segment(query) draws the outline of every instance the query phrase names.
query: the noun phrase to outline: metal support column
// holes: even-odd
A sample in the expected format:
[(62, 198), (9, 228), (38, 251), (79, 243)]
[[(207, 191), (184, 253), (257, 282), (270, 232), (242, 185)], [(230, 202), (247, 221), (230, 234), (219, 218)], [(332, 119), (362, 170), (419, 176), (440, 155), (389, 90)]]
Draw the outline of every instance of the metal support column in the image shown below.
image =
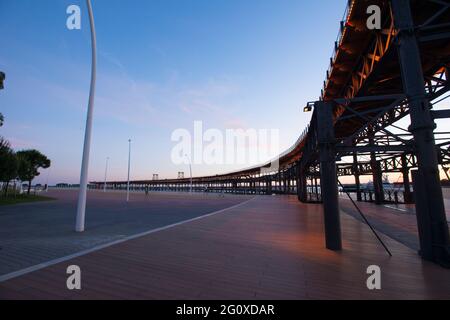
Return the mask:
[(336, 160), (335, 141), (333, 119), (333, 103), (321, 102), (316, 102), (317, 120), (318, 145), (320, 154), (320, 161), (321, 189), (324, 213), (324, 217), (326, 244), (327, 249), (334, 250), (341, 250), (342, 247), (339, 210), (338, 193), (337, 179)]
[(411, 191), (410, 183), (409, 172), (406, 155), (404, 153), (401, 157), (402, 168), (402, 172), (404, 191), (404, 201), (406, 204), (410, 204), (414, 202), (413, 199)]
[[(375, 152), (371, 152), (370, 156), (370, 160), (372, 171), (372, 176), (375, 198), (375, 203), (378, 205), (382, 204), (384, 201), (383, 179), (381, 167), (379, 162), (377, 161)], [(375, 146), (374, 137), (374, 133), (372, 128), (369, 128), (369, 143), (371, 146)]]
[(292, 169), (289, 169), (289, 171), (287, 171), (287, 175), (286, 192), (287, 194), (291, 194), (291, 185), (292, 173)]
[(358, 166), (357, 152), (353, 153), (353, 172), (355, 180), (356, 188), (357, 201), (360, 202), (362, 201), (361, 187), (360, 180), (360, 176)]
[(286, 194), (288, 193), (288, 172), (286, 169), (283, 173), (283, 193)]
[(450, 266), (450, 253), (449, 230), (446, 218), (442, 191), (439, 178), (438, 160), (434, 136), (434, 131), (436, 127), (431, 115), (429, 102), (426, 96), (424, 78), (421, 59), (412, 16), (409, 0), (392, 0), (392, 4), (395, 26), (398, 31), (397, 45), (400, 62), (404, 90), (407, 97), (410, 110), (411, 124), (409, 131), (413, 134), (418, 162), (418, 171), (414, 186), (415, 191), (420, 190), (419, 183), (426, 187), (421, 190), (423, 194), (415, 199), (423, 201), (416, 201), (416, 211), (419, 227), (419, 235), (421, 242), (421, 253), (422, 257), (448, 267)]
[[(232, 190), (233, 190), (232, 192), (236, 193), (238, 188), (238, 184), (235, 180), (233, 183), (232, 181)], [(222, 186), (222, 191), (223, 189), (223, 184)]]
[(266, 191), (268, 195), (271, 195), (272, 193), (272, 180), (270, 175), (266, 176)]
[(278, 172), (278, 186), (277, 190), (280, 194), (282, 191), (282, 175), (281, 168)]
[(311, 181), (314, 181), (314, 192), (316, 197), (316, 201), (319, 202), (321, 201), (321, 197), (319, 195), (319, 190), (318, 179), (317, 177), (313, 177), (315, 178)]
[(307, 201), (307, 179), (305, 171), (301, 164), (298, 164), (297, 169), (297, 190), (298, 200), (301, 202), (306, 203)]

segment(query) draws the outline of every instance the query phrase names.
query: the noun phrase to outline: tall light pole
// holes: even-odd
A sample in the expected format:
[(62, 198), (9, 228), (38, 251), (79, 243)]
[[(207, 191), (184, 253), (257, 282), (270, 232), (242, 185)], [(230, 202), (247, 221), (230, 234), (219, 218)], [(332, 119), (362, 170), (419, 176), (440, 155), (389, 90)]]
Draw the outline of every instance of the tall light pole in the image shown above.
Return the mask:
[(107, 186), (107, 175), (108, 165), (109, 157), (107, 157), (106, 160), (105, 172), (104, 181), (104, 187), (103, 191), (106, 192)]
[(192, 163), (188, 155), (186, 153), (185, 156), (188, 160), (189, 161), (190, 177), (190, 191), (192, 194), (193, 190), (193, 185), (192, 168)]
[(90, 0), (86, 0), (88, 9), (91, 33), (92, 56), (91, 77), (90, 91), (87, 116), (86, 125), (81, 172), (80, 179), (80, 188), (78, 200), (78, 204), (75, 230), (78, 232), (83, 232), (85, 228), (85, 217), (86, 201), (88, 178), (88, 173), (91, 139), (92, 123), (94, 104), (96, 77), (97, 52), (96, 47), (96, 36), (94, 19), (91, 2)]
[(129, 202), (129, 198), (130, 184), (130, 168), (131, 152), (131, 139), (128, 140), (129, 144), (129, 149), (128, 166), (128, 171), (127, 188), (127, 202)]

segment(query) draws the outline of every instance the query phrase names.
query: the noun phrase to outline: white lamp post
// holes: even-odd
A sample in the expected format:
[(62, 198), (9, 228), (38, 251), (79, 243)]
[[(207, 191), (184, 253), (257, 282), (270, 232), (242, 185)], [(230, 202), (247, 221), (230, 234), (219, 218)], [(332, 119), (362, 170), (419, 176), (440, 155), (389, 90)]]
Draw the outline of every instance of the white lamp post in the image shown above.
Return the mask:
[(105, 172), (104, 181), (104, 190), (102, 191), (106, 192), (107, 186), (107, 175), (108, 165), (109, 157), (107, 157), (106, 160)]
[(130, 184), (130, 168), (131, 152), (131, 139), (128, 140), (129, 144), (129, 149), (128, 166), (128, 171), (127, 188), (127, 202), (129, 202), (129, 198)]
[(92, 53), (91, 79), (89, 100), (86, 124), (83, 153), (82, 164), (80, 179), (80, 187), (76, 220), (76, 225), (75, 230), (78, 232), (83, 232), (85, 228), (85, 217), (86, 201), (88, 178), (88, 173), (91, 137), (94, 102), (96, 79), (96, 54), (96, 40), (95, 25), (91, 2), (90, 0), (86, 0), (89, 16), (91, 31)]

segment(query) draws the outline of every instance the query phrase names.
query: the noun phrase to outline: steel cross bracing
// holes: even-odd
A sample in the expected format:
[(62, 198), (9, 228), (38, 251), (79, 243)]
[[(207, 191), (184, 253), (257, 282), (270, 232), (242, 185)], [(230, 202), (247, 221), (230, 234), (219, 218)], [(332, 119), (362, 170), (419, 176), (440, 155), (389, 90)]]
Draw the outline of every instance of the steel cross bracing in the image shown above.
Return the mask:
[[(449, 264), (448, 225), (442, 221), (443, 203), (438, 174), (439, 166), (450, 166), (450, 132), (435, 132), (434, 120), (450, 117), (450, 111), (434, 109), (435, 105), (447, 99), (450, 86), (450, 14), (449, 1), (437, 0), (374, 0), (369, 3), (379, 5), (382, 10), (382, 30), (368, 30), (366, 26), (368, 1), (354, 0), (348, 3), (326, 76), (320, 99), (308, 105), (314, 106), (311, 121), (292, 148), (279, 156), (279, 170), (268, 171), (269, 163), (236, 172), (206, 177), (193, 177), (193, 191), (205, 192), (260, 194), (297, 194), (300, 201), (319, 202), (324, 204), (327, 247), (334, 250), (341, 249), (336, 177), (353, 176), (355, 181), (353, 188), (359, 201), (373, 201), (380, 204), (389, 201), (417, 202), (417, 212), (423, 258), (445, 264)], [(189, 191), (190, 179), (132, 181), (132, 189), (148, 189), (158, 191)], [(388, 190), (384, 190), (383, 177), (385, 173), (400, 173), (402, 177), (401, 191), (392, 193)], [(410, 175), (414, 175), (416, 187), (419, 182), (430, 187), (422, 193), (424, 197), (413, 196), (414, 190)], [(372, 190), (364, 190), (359, 177), (370, 174), (373, 182)], [(110, 181), (107, 188), (124, 188), (124, 182)], [(103, 187), (103, 182), (93, 182), (92, 186)]]

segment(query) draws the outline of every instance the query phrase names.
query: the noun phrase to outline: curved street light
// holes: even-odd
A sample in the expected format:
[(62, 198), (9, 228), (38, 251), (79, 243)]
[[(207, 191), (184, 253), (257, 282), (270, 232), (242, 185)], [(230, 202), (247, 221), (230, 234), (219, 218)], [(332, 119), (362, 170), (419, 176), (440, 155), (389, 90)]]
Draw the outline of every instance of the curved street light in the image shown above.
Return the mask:
[(78, 203), (76, 221), (76, 226), (75, 228), (76, 232), (83, 232), (85, 228), (85, 217), (86, 201), (88, 178), (88, 173), (91, 139), (92, 123), (94, 104), (96, 77), (97, 52), (96, 47), (96, 36), (94, 19), (91, 2), (90, 0), (86, 0), (89, 16), (91, 34), (92, 52), (91, 81), (87, 116), (83, 152), (82, 165), (80, 179), (80, 189), (78, 199)]

